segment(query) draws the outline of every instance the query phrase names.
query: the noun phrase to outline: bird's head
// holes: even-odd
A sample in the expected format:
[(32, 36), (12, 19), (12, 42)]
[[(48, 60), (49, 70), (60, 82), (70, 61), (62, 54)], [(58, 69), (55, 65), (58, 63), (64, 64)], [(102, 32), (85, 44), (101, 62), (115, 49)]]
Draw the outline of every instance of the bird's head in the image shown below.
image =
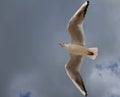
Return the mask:
[(65, 44), (63, 43), (59, 43), (59, 44), (63, 49), (65, 46)]

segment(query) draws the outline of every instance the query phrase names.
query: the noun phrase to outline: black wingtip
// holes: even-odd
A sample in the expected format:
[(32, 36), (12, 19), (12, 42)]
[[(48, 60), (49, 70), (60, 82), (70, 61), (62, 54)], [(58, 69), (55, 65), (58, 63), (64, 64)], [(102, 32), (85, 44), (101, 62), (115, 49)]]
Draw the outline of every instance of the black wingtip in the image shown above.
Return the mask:
[(86, 9), (87, 9), (90, 3), (91, 2), (87, 1), (87, 5)]
[(87, 9), (89, 5), (89, 1), (87, 1), (87, 3), (86, 7), (84, 11), (84, 16), (83, 14), (84, 18), (87, 11)]
[(87, 1), (88, 6), (90, 2), (91, 1)]
[(85, 93), (85, 97), (89, 96), (88, 95), (87, 90)]
[(86, 92), (85, 97), (87, 97), (88, 94)]

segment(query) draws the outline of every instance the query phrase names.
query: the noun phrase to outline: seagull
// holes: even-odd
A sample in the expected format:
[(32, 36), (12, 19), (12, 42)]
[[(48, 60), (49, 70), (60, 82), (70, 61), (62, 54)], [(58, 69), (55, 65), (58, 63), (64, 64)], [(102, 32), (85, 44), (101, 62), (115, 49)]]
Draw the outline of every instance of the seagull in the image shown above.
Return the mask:
[(80, 64), (82, 60), (82, 56), (86, 56), (94, 60), (98, 54), (97, 55), (98, 50), (99, 49), (95, 47), (93, 48), (86, 48), (85, 46), (84, 37), (84, 33), (82, 25), (87, 11), (87, 9), (89, 5), (89, 1), (86, 1), (86, 2), (82, 4), (82, 5), (71, 18), (68, 23), (67, 28), (68, 31), (70, 35), (71, 40), (69, 44), (60, 43), (60, 46), (70, 53), (70, 57), (68, 61), (65, 65), (66, 72), (67, 74), (74, 84), (82, 94), (82, 95), (87, 96), (87, 92), (82, 78), (79, 72)]

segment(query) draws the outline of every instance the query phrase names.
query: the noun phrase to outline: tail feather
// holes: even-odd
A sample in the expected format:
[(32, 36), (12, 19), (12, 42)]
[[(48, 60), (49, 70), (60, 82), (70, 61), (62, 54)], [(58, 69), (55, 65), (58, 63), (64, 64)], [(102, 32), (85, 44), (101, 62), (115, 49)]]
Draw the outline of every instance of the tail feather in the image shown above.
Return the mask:
[(98, 55), (98, 48), (89, 48), (89, 51), (87, 52), (89, 52), (86, 56), (90, 58), (91, 59), (95, 60), (97, 55)]

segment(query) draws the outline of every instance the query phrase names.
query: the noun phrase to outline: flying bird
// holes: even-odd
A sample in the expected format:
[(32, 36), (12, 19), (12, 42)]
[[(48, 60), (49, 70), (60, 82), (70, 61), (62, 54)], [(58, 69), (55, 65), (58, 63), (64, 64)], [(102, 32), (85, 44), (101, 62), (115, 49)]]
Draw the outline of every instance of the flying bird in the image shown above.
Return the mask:
[(70, 43), (68, 44), (60, 43), (60, 46), (70, 53), (70, 57), (68, 61), (65, 65), (66, 72), (67, 74), (74, 84), (78, 89), (84, 96), (87, 96), (87, 92), (82, 78), (79, 72), (79, 68), (82, 60), (82, 57), (83, 55), (88, 57), (94, 60), (96, 58), (98, 50), (99, 49), (95, 47), (93, 48), (86, 48), (85, 46), (84, 35), (83, 26), (82, 28), (83, 21), (85, 17), (87, 10), (87, 9), (89, 5), (89, 1), (86, 1), (86, 2), (82, 4), (82, 5), (77, 11), (71, 18), (68, 23), (67, 28), (68, 31), (70, 35), (71, 39)]

